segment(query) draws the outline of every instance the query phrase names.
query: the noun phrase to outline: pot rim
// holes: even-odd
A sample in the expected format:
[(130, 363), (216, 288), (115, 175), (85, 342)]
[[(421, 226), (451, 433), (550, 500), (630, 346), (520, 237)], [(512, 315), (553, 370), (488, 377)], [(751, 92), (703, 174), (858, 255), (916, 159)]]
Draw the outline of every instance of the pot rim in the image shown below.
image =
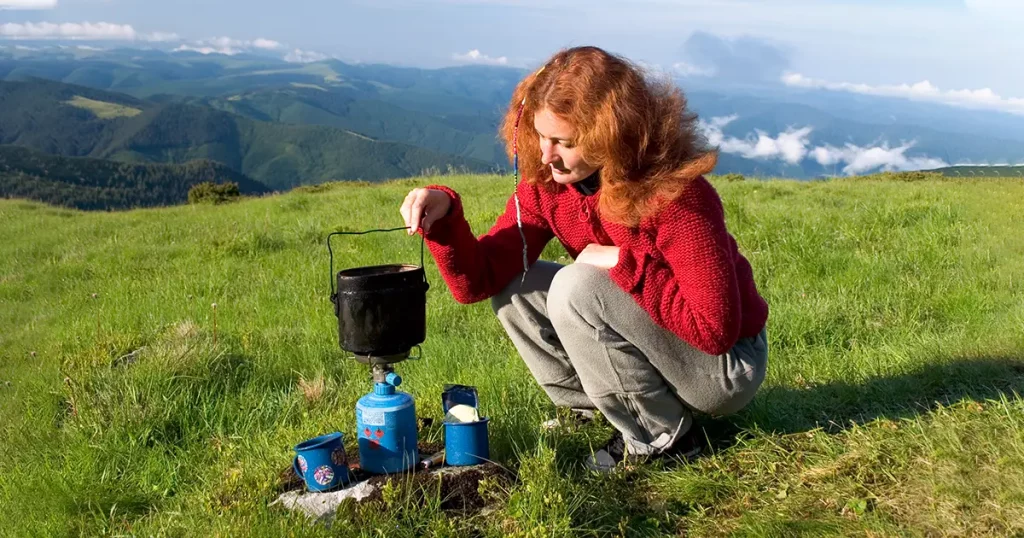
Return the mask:
[[(381, 265), (364, 266), (356, 267), (340, 270), (337, 274), (337, 279), (349, 279), (373, 277), (381, 277), (395, 275), (405, 275), (419, 271), (423, 271), (423, 267), (418, 265), (408, 264), (379, 264)], [(384, 268), (393, 269), (392, 271), (382, 272), (373, 272), (373, 270), (378, 270)]]

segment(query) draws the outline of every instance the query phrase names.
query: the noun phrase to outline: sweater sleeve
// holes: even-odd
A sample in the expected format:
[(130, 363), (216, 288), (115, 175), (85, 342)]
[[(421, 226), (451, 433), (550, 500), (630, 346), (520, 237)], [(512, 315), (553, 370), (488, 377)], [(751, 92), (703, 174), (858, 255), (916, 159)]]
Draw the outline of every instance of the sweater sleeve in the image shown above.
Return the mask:
[[(523, 242), (517, 222), (514, 197), (510, 197), (502, 214), (488, 232), (478, 237), (474, 236), (465, 217), (461, 199), (455, 191), (445, 186), (434, 185), (427, 187), (447, 192), (453, 201), (448, 214), (432, 224), (431, 229), (424, 237), (444, 279), (457, 302), (465, 304), (477, 302), (495, 296), (518, 274), (523, 271)], [(527, 256), (530, 266), (536, 261), (544, 248), (554, 235), (548, 223), (539, 213), (539, 200), (536, 188), (522, 181), (518, 187), (523, 234), (527, 244)]]
[(735, 242), (727, 232), (721, 202), (711, 185), (699, 179), (662, 212), (647, 232), (640, 232), (644, 239), (620, 248), (619, 261), (610, 274), (613, 280), (630, 294), (651, 316), (654, 321), (705, 353), (719, 355), (729, 350), (739, 338), (742, 319), (740, 289), (732, 253), (736, 251)]

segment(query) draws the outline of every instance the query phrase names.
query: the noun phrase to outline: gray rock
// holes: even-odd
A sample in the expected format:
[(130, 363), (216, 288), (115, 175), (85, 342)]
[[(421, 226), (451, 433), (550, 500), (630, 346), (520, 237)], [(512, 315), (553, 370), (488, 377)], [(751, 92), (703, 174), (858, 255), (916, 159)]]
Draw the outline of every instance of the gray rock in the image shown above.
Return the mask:
[(400, 480), (405, 484), (427, 484), (440, 479), (440, 493), (445, 500), (442, 504), (442, 509), (463, 509), (481, 505), (483, 500), (477, 492), (479, 481), (488, 476), (502, 476), (502, 468), (493, 462), (480, 465), (468, 466), (444, 466), (415, 472), (411, 474), (379, 475), (357, 481), (342, 489), (328, 492), (307, 492), (304, 488), (286, 492), (280, 495), (270, 506), (280, 505), (290, 510), (303, 512), (309, 517), (330, 525), (338, 507), (346, 499), (352, 498), (358, 503), (371, 497), (387, 482), (394, 479)]
[(301, 511), (311, 518), (321, 520), (330, 521), (333, 517), (337, 508), (345, 499), (352, 498), (359, 501), (369, 496), (376, 490), (376, 486), (364, 481), (350, 485), (343, 489), (327, 492), (307, 492), (300, 490), (286, 492), (278, 497), (270, 506), (279, 504), (290, 510)]

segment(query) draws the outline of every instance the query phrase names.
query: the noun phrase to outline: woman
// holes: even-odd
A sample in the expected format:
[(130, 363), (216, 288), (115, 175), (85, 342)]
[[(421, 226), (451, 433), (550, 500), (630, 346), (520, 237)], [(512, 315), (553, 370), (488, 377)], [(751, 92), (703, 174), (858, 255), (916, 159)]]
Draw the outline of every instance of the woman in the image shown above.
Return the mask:
[[(702, 175), (712, 171), (718, 154), (702, 146), (695, 116), (686, 110), (684, 95), (670, 83), (648, 81), (632, 63), (592, 46), (559, 51), (540, 70), (518, 83), (501, 129), (513, 160), (522, 167), (524, 179), (491, 230), (477, 239), (466, 221), (459, 196), (447, 186), (411, 190), (400, 209), (410, 233), (422, 232), (454, 299), (464, 304), (490, 298), (495, 312), (537, 381), (556, 405), (572, 408), (580, 421), (599, 409), (619, 433), (587, 462), (594, 469), (610, 469), (620, 461), (667, 455), (689, 458), (701, 451), (692, 412), (727, 415), (747, 406), (765, 377), (767, 358), (765, 327), (769, 308), (756, 289), (749, 264), (726, 229), (721, 200)], [(557, 238), (576, 262), (567, 266), (536, 260), (551, 238)]]

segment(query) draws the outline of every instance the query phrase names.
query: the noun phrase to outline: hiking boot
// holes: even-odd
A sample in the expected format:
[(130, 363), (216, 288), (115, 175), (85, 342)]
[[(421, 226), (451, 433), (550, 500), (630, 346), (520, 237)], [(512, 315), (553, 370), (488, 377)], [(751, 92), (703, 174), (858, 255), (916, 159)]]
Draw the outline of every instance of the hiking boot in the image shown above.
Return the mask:
[(595, 416), (593, 410), (581, 409), (570, 409), (567, 414), (559, 412), (557, 417), (547, 420), (541, 423), (540, 428), (543, 432), (550, 432), (564, 429), (568, 430), (577, 429), (588, 424), (594, 420)]
[(671, 447), (655, 454), (640, 454), (630, 453), (622, 434), (617, 430), (606, 445), (588, 457), (586, 464), (589, 470), (605, 473), (610, 472), (620, 463), (634, 465), (655, 460), (673, 460), (681, 462), (689, 462), (700, 454), (702, 450), (702, 446), (698, 428), (692, 427)]

